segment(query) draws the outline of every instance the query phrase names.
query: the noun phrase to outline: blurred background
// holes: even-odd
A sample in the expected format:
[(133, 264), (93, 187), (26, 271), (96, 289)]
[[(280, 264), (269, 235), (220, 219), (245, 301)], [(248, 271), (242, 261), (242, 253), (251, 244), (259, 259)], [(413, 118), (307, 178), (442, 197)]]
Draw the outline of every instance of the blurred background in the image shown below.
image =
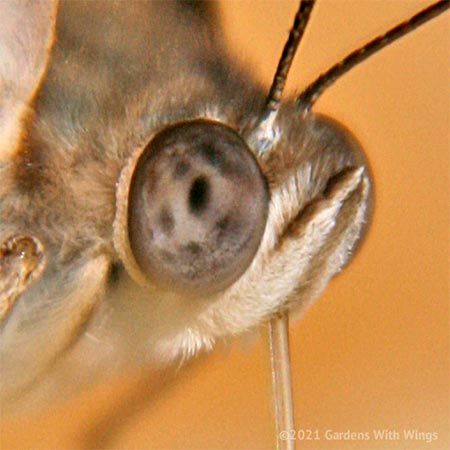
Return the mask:
[[(340, 80), (317, 104), (316, 110), (341, 121), (357, 136), (368, 154), (376, 184), (376, 203), (372, 227), (364, 245), (350, 266), (331, 283), (324, 296), (299, 320), (291, 323), (292, 366), (297, 430), (311, 430), (322, 439), (297, 441), (299, 449), (405, 449), (449, 449), (449, 275), (450, 33), (448, 12), (381, 52)], [(133, 372), (50, 411), (2, 420), (0, 431), (1, 449), (68, 449), (108, 447), (118, 449), (274, 449), (274, 431), (271, 411), (270, 376), (264, 329), (260, 336), (244, 343), (236, 341), (180, 371), (177, 379), (161, 388), (154, 376)], [(423, 0), (319, 0), (288, 82), (288, 93), (293, 94), (350, 51), (431, 3)], [(268, 87), (297, 7), (297, 1), (226, 1), (221, 4), (225, 32), (232, 50)], [(370, 433), (371, 440), (349, 440), (327, 439), (328, 431)], [(373, 430), (393, 430), (401, 435), (399, 440), (374, 440)], [(404, 430), (428, 433), (431, 441), (404, 438)]]

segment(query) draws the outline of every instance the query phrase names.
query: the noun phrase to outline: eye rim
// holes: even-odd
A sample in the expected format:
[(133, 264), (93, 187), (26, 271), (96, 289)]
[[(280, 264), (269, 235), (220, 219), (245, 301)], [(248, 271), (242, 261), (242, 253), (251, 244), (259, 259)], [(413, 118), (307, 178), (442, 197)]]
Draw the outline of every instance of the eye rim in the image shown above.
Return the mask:
[[(141, 157), (147, 147), (147, 145), (138, 148), (129, 158), (120, 173), (116, 186), (116, 213), (113, 224), (113, 244), (116, 251), (127, 272), (136, 283), (141, 286), (150, 286), (150, 282), (144, 273), (140, 268), (133, 254), (129, 237), (128, 221), (129, 199), (130, 189), (133, 175)], [(156, 133), (152, 135), (149, 141), (150, 143)]]
[(220, 126), (228, 131), (232, 131), (242, 142), (258, 168), (261, 177), (266, 198), (264, 205), (264, 222), (259, 242), (250, 262), (238, 277), (227, 286), (216, 292), (221, 293), (236, 283), (248, 269), (259, 250), (265, 233), (269, 213), (270, 195), (269, 184), (262, 166), (255, 153), (251, 149), (249, 145), (239, 132), (229, 125), (219, 121), (203, 117), (189, 120), (184, 120), (163, 126), (151, 135), (144, 145), (138, 148), (129, 158), (121, 171), (116, 184), (116, 213), (113, 225), (113, 245), (120, 259), (131, 278), (138, 284), (143, 287), (161, 288), (161, 286), (156, 286), (140, 266), (133, 252), (131, 243), (129, 225), (129, 219), (131, 198), (130, 197), (136, 171), (142, 161), (148, 158), (148, 152), (154, 139), (161, 134), (185, 125), (205, 124), (209, 125)]

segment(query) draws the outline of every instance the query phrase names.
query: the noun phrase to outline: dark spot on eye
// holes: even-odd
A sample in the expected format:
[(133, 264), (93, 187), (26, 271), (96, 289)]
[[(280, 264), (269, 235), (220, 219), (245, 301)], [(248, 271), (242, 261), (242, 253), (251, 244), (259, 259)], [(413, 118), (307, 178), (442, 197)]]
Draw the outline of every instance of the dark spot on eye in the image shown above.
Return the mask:
[(185, 247), (186, 250), (190, 253), (194, 255), (198, 255), (198, 254), (202, 253), (202, 247), (198, 243), (191, 241)]
[(200, 149), (200, 153), (203, 159), (210, 165), (216, 168), (220, 168), (221, 167), (223, 163), (223, 159), (218, 151), (214, 149), (211, 145), (203, 145)]
[(219, 231), (224, 231), (229, 227), (230, 223), (230, 218), (228, 215), (223, 217), (218, 221), (216, 223), (216, 227), (217, 229), (218, 227)]
[(194, 214), (198, 214), (202, 212), (208, 205), (210, 194), (210, 185), (208, 180), (206, 177), (200, 176), (195, 179), (191, 185), (188, 199), (190, 212)]
[(231, 219), (229, 215), (225, 215), (227, 216), (223, 216), (220, 220), (215, 223), (215, 227), (218, 233), (217, 236), (218, 241), (222, 240), (226, 234), (230, 232), (230, 227), (232, 226)]
[(164, 207), (161, 211), (160, 213), (159, 220), (160, 225), (163, 231), (167, 234), (171, 234), (174, 228), (174, 219), (172, 214), (168, 208)]
[(173, 175), (175, 179), (180, 178), (181, 178), (188, 173), (187, 172), (190, 170), (190, 166), (187, 162), (183, 161), (178, 161), (175, 166), (174, 173)]

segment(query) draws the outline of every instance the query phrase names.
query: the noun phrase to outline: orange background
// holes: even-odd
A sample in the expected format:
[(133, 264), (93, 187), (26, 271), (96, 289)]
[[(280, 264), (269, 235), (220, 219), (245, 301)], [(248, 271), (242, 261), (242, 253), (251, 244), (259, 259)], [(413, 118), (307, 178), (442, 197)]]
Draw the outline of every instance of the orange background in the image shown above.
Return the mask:
[[(325, 294), (302, 320), (291, 325), (291, 340), (297, 428), (319, 430), (322, 440), (298, 442), (300, 449), (449, 449), (449, 240), (450, 58), (449, 16), (448, 12), (369, 60), (339, 81), (317, 104), (316, 110), (336, 118), (353, 131), (365, 148), (373, 170), (376, 186), (375, 214), (370, 234), (354, 262), (329, 287)], [(178, 379), (156, 393), (143, 388), (148, 382), (138, 374), (131, 374), (47, 413), (2, 421), (1, 448), (80, 448), (106, 446), (122, 449), (269, 449), (274, 447), (270, 400), (270, 380), (264, 338), (243, 345), (235, 343), (225, 350), (221, 349), (181, 372)], [(419, 0), (319, 0), (289, 80), (288, 91), (298, 90), (342, 56), (430, 3)], [(223, 6), (225, 30), (236, 53), (268, 86), (296, 9), (296, 1), (227, 1)], [(401, 432), (406, 429), (436, 432), (438, 439), (428, 444), (422, 441), (327, 441), (324, 436), (325, 430), (370, 432), (384, 428)]]

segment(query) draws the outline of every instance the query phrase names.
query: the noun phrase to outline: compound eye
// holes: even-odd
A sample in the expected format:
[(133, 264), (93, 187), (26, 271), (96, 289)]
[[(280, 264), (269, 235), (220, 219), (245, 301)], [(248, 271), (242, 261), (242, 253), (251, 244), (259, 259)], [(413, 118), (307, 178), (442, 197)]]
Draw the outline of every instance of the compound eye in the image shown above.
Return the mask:
[(128, 235), (131, 251), (139, 268), (152, 283), (161, 287), (194, 295), (207, 295), (224, 289), (240, 277), (250, 264), (259, 246), (265, 227), (268, 208), (268, 192), (266, 182), (254, 157), (241, 137), (229, 127), (212, 121), (197, 120), (171, 126), (158, 133), (147, 146), (137, 161), (130, 183), (128, 202)]

